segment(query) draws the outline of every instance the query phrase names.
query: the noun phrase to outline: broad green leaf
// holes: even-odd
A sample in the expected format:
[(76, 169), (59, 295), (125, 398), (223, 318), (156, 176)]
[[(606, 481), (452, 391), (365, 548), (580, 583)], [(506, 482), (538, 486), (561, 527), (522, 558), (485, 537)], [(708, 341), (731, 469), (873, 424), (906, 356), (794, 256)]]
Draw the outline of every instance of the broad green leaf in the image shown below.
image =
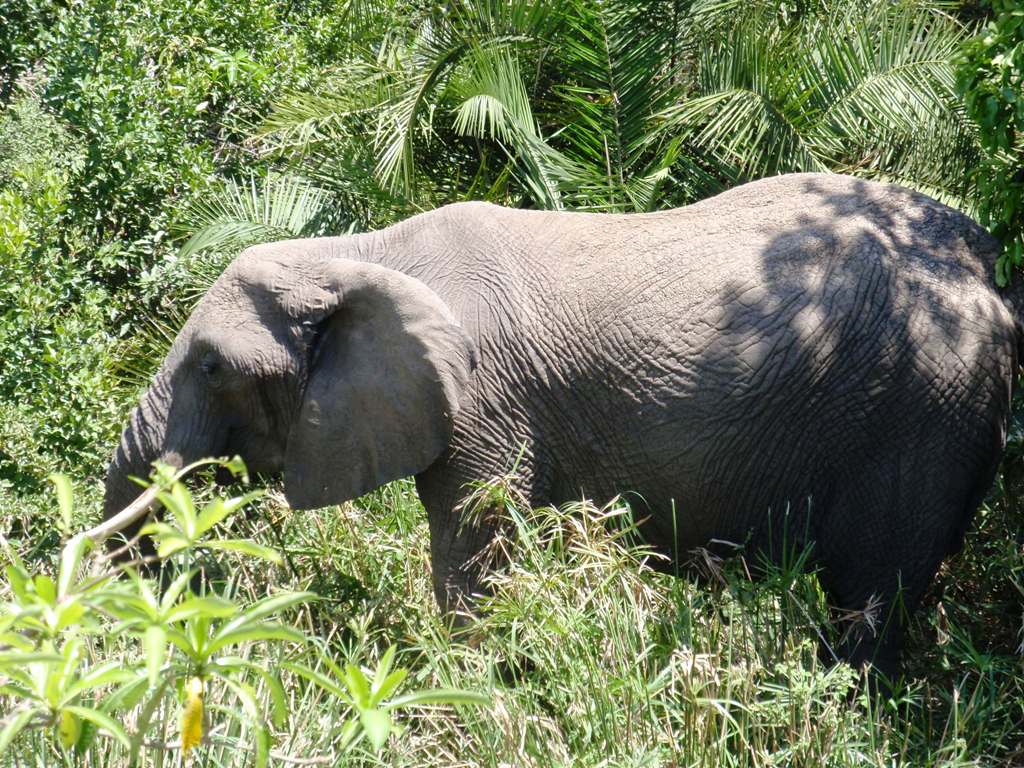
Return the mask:
[(409, 670), (403, 669), (398, 669), (393, 672), (379, 684), (375, 682), (371, 702), (375, 706), (379, 705), (387, 699), (390, 695), (396, 691), (407, 676)]
[(123, 683), (137, 678), (137, 673), (130, 669), (125, 668), (121, 661), (112, 661), (95, 667), (89, 670), (66, 689), (60, 702), (61, 706), (71, 703), (75, 697), (88, 690), (114, 683)]
[(104, 729), (126, 748), (130, 748), (131, 742), (123, 727), (116, 721), (104, 712), (91, 708), (79, 706), (66, 706), (64, 709), (76, 715), (82, 719), (95, 723), (98, 727)]
[(390, 672), (397, 650), (396, 645), (390, 645), (381, 658), (374, 673), (374, 678), (372, 687), (372, 691), (375, 695), (379, 691), (382, 684)]
[(56, 619), (54, 630), (58, 632), (79, 622), (86, 612), (85, 606), (77, 598), (71, 600), (59, 602), (55, 614)]
[(181, 535), (181, 532), (176, 528), (164, 522), (155, 521), (148, 523), (139, 530), (139, 534), (145, 536), (150, 535), (156, 537), (162, 537), (174, 535)]
[(164, 592), (160, 602), (160, 611), (165, 614), (178, 599), (187, 586), (196, 569), (187, 569), (178, 575), (171, 584)]
[(101, 704), (103, 712), (111, 713), (120, 709), (129, 710), (137, 706), (148, 689), (149, 683), (147, 677), (137, 677), (134, 681), (126, 683), (104, 696)]
[(370, 690), (368, 682), (365, 675), (360, 668), (352, 664), (345, 664), (345, 671), (344, 680), (358, 707), (361, 709), (369, 707), (370, 695)]
[(19, 651), (15, 652), (0, 652), (0, 667), (10, 666), (23, 666), (34, 662), (51, 663), (63, 663), (66, 659), (61, 655), (50, 652), (30, 652)]
[(231, 689), (240, 699), (246, 716), (255, 727), (259, 724), (260, 716), (260, 708), (254, 691), (251, 686), (241, 681), (235, 680), (228, 676), (222, 675), (218, 675), (225, 685)]
[(160, 538), (160, 542), (157, 550), (157, 556), (164, 560), (177, 552), (187, 549), (193, 543), (187, 539), (176, 534)]
[(260, 724), (254, 728), (255, 748), (255, 764), (256, 768), (267, 768), (272, 742), (271, 734), (267, 728)]
[(163, 491), (158, 494), (158, 498), (171, 513), (185, 537), (194, 541), (196, 534), (196, 514), (194, 504), (191, 495), (184, 484), (176, 480), (171, 487), (170, 493)]
[(50, 577), (44, 574), (37, 574), (32, 581), (38, 596), (46, 603), (52, 606), (56, 603), (56, 595), (57, 597), (56, 585)]
[(82, 722), (80, 718), (69, 710), (65, 709), (60, 712), (57, 726), (58, 740), (59, 744), (65, 750), (69, 750), (77, 744), (82, 734)]
[(231, 472), (234, 477), (242, 476), (245, 481), (248, 481), (247, 468), (243, 459), (240, 456), (236, 455), (227, 461), (223, 462), (223, 466)]
[(24, 652), (32, 651), (35, 647), (34, 643), (19, 634), (15, 632), (0, 632), (0, 646), (8, 646)]
[(29, 575), (24, 569), (15, 564), (10, 564), (5, 568), (5, 572), (12, 591), (17, 600), (24, 603), (28, 598), (27, 586), (30, 580)]
[(216, 666), (228, 669), (245, 669), (261, 677), (266, 684), (271, 697), (272, 707), (272, 722), (277, 727), (283, 727), (287, 720), (288, 708), (286, 694), (278, 676), (269, 670), (262, 664), (255, 663), (239, 657), (221, 657), (216, 661)]
[(383, 710), (373, 708), (361, 710), (360, 715), (360, 721), (371, 743), (376, 750), (380, 750), (386, 742), (392, 726), (390, 715)]

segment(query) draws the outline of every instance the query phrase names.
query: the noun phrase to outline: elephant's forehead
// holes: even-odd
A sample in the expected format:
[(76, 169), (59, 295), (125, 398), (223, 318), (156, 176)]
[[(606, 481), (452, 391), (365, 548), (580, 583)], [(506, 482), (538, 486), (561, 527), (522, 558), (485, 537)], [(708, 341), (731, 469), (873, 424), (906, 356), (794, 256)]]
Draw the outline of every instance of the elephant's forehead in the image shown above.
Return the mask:
[(321, 284), (323, 267), (320, 259), (312, 259), (289, 253), (269, 253), (265, 250), (252, 250), (245, 253), (233, 262), (208, 293), (206, 301), (218, 306), (235, 307), (238, 311), (257, 315), (266, 320), (267, 313), (283, 313), (287, 316), (295, 316), (294, 307), (315, 307), (328, 304), (330, 297)]

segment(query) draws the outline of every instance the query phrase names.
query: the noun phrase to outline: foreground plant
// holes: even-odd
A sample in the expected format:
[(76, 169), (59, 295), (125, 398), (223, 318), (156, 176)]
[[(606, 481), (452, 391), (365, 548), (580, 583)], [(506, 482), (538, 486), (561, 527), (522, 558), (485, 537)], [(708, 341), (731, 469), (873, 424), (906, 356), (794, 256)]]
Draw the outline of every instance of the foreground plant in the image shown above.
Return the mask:
[[(9, 563), (5, 570), (9, 600), (0, 606), (0, 702), (7, 699), (0, 725), (0, 754), (34, 732), (48, 732), (51, 747), (61, 754), (82, 756), (98, 736), (119, 743), (127, 754), (127, 764), (136, 765), (143, 749), (190, 751), (217, 742), (252, 751), (257, 766), (266, 765), (273, 754), (274, 731), (286, 726), (290, 709), (280, 670), (291, 671), (294, 681), (310, 680), (341, 701), (341, 748), (349, 748), (366, 735), (375, 749), (382, 748), (393, 728), (391, 711), (418, 703), (483, 703), (484, 698), (459, 691), (430, 691), (396, 697), (407, 670), (393, 669), (394, 649), (386, 653), (371, 681), (352, 663), (342, 668), (322, 649), (312, 657), (345, 680), (341, 686), (303, 663), (309, 637), (281, 617), (317, 597), (309, 591), (276, 592), (260, 599), (245, 600), (241, 590), (197, 579), (200, 552), (225, 552), (280, 563), (280, 554), (251, 540), (214, 537), (215, 528), (261, 495), (259, 491), (228, 499), (217, 498), (199, 507), (180, 479), (193, 466), (179, 472), (159, 467), (155, 475), (155, 495), (169, 512), (172, 522), (153, 522), (139, 532), (154, 536), (158, 553), (171, 559), (163, 567), (179, 571), (164, 589), (137, 571), (140, 560), (114, 565), (111, 556), (95, 548), (92, 531), (70, 537), (63, 548), (56, 574), (34, 573), (4, 538), (0, 542)], [(54, 475), (60, 510), (59, 528), (67, 534), (71, 528), (72, 496), (68, 479)], [(217, 732), (233, 720), (249, 744), (237, 744)], [(240, 476), (245, 473), (238, 460), (218, 463)], [(166, 732), (177, 732), (177, 740), (163, 741)], [(255, 661), (253, 653), (276, 662)]]

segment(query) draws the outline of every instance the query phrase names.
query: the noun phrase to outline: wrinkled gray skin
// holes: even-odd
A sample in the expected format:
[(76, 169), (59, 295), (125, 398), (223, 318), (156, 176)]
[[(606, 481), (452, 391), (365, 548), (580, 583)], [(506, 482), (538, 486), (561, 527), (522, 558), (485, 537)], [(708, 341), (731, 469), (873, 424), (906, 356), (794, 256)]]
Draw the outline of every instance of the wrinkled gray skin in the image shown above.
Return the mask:
[(845, 177), (807, 174), (757, 181), (687, 208), (637, 216), (509, 210), (483, 203), (454, 204), (372, 234), (271, 243), (249, 249), (228, 268), (195, 310), (124, 432), (109, 469), (105, 512), (111, 516), (137, 494), (127, 475), (146, 475), (154, 458), (178, 464), (209, 455), (240, 454), (254, 471), (283, 471), (286, 497), (299, 510), (341, 502), (411, 473), (429, 515), (435, 593), (443, 609), (460, 608), (477, 587), (481, 567), (472, 559), (495, 535), (493, 514), (460, 529), (459, 514), (466, 484), (506, 473), (516, 462), (517, 489), (534, 505), (633, 492), (647, 540), (677, 560), (715, 538), (778, 556), (813, 542), (812, 560), (834, 605), (855, 611), (881, 598), (880, 618), (896, 615), (884, 636), (855, 635), (841, 651), (849, 660), (893, 669), (904, 625), (945, 555), (955, 551), (996, 470), (1005, 439), (1019, 334), (1015, 296), (1001, 297), (990, 280), (997, 244), (968, 218), (920, 194)]

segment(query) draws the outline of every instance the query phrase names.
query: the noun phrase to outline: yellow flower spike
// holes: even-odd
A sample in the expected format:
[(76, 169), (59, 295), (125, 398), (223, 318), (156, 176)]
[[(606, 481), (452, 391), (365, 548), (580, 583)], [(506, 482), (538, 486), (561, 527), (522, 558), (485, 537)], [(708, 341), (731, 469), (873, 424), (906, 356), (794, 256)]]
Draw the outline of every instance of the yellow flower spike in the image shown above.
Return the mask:
[(59, 743), (65, 750), (69, 750), (75, 746), (81, 736), (82, 726), (80, 719), (73, 713), (66, 711), (61, 711), (57, 730)]
[(204, 685), (201, 677), (193, 677), (187, 682), (185, 690), (186, 694), (185, 701), (181, 716), (181, 739), (183, 753), (187, 754), (189, 750), (199, 745), (202, 739), (203, 731), (203, 705)]

